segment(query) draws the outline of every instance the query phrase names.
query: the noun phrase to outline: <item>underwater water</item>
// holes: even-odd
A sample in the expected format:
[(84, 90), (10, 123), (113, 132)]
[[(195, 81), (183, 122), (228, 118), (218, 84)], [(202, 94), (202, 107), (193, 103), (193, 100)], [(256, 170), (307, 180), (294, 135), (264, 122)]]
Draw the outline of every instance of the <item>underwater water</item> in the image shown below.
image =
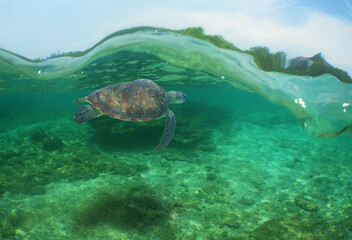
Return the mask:
[[(60, 56), (43, 61), (31, 61), (0, 48), (0, 239), (223, 239), (352, 239), (352, 159), (350, 130), (352, 122), (351, 106), (352, 86), (329, 74), (312, 77), (259, 70), (251, 56), (242, 52), (219, 48), (208, 42), (185, 35), (153, 29), (124, 30), (104, 40), (85, 52)], [(126, 122), (103, 116), (79, 125), (73, 121), (73, 115), (82, 104), (72, 103), (75, 99), (86, 96), (92, 91), (110, 84), (135, 80), (139, 78), (152, 79), (167, 91), (176, 90), (187, 93), (187, 102), (168, 106), (176, 114), (177, 124), (174, 140), (160, 152), (154, 151), (164, 130), (165, 118), (147, 122)]]

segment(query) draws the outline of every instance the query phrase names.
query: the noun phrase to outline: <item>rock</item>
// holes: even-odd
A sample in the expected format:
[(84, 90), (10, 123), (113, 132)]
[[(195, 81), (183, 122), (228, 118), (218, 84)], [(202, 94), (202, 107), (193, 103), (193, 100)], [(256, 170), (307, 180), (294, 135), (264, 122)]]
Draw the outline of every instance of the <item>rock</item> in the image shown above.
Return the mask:
[(311, 212), (315, 212), (318, 211), (318, 206), (313, 202), (314, 201), (303, 196), (296, 196), (294, 200), (294, 201), (296, 205), (297, 206), (303, 210)]
[(63, 146), (63, 143), (61, 139), (57, 136), (49, 136), (44, 139), (42, 144), (44, 149), (48, 151), (53, 151), (57, 150)]
[(107, 224), (121, 228), (140, 229), (140, 230), (160, 224), (165, 227), (170, 215), (171, 205), (157, 192), (152, 188), (146, 185), (136, 185), (117, 188), (114, 186), (110, 189), (95, 196), (89, 204), (85, 203), (82, 205), (82, 209), (77, 215), (77, 226), (86, 229), (87, 226), (98, 226), (102, 224)]
[(255, 204), (255, 200), (251, 198), (243, 196), (242, 196), (239, 201), (240, 203), (247, 206), (251, 206), (251, 205)]
[(48, 134), (42, 129), (36, 129), (31, 135), (31, 140), (35, 142), (41, 142), (46, 138), (48, 137)]
[(294, 160), (292, 160), (286, 163), (286, 167), (291, 168), (295, 167), (296, 163)]
[(286, 163), (286, 167), (290, 168), (294, 168), (298, 162), (299, 164), (300, 162), (301, 161), (297, 158), (295, 158), (291, 160)]
[(268, 240), (289, 239), (294, 239), (289, 237), (290, 234), (288, 229), (283, 225), (281, 220), (277, 219), (272, 219), (265, 222), (255, 229), (250, 234), (250, 239), (261, 240)]
[(41, 143), (43, 148), (48, 151), (53, 151), (57, 150), (63, 146), (63, 143), (60, 137), (56, 136), (57, 135), (52, 135), (41, 128), (34, 130), (30, 136), (31, 139), (34, 143), (39, 144)]
[(223, 223), (223, 225), (224, 225), (230, 228), (234, 229), (238, 229), (241, 225), (240, 221), (236, 219), (227, 218)]
[(213, 172), (208, 172), (206, 175), (206, 180), (211, 181), (213, 181), (217, 179), (217, 175)]
[[(9, 160), (13, 158), (18, 157), (22, 155), (22, 153), (12, 150), (8, 151), (6, 151), (0, 152), (0, 159), (5, 160)], [(0, 165), (4, 163), (5, 162), (0, 160)]]
[(215, 152), (217, 148), (216, 144), (215, 144), (211, 142), (209, 143), (205, 145), (206, 144), (201, 144), (198, 146), (198, 150), (206, 152)]
[(6, 190), (3, 184), (2, 183), (1, 181), (0, 184), (0, 197), (2, 197), (2, 196), (6, 191)]

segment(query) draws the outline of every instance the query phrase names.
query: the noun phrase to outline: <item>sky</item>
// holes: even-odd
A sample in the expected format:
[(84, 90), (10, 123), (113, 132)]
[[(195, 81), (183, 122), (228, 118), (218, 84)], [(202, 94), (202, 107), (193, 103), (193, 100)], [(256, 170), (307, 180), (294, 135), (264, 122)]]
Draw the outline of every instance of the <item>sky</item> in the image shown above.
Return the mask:
[(352, 76), (352, 0), (215, 0), (110, 0), (0, 0), (0, 47), (29, 58), (47, 57), (52, 53), (85, 50), (109, 34), (119, 30), (137, 26), (149, 26), (179, 29), (190, 27), (203, 27), (206, 34), (221, 35), (236, 46), (244, 50), (257, 46), (268, 46), (272, 52), (283, 51), (287, 53), (290, 58), (300, 56), (310, 57), (320, 52), (328, 62), (346, 71)]

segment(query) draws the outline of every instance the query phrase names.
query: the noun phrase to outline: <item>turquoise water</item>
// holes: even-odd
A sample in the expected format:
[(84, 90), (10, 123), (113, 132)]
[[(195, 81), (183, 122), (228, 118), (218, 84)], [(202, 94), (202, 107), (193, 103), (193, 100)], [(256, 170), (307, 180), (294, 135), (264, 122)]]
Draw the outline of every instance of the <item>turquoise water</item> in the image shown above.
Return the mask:
[[(248, 54), (218, 48), (208, 42), (173, 33), (153, 30), (140, 30), (116, 35), (98, 44), (92, 49), (77, 57), (64, 56), (41, 62), (29, 61), (0, 48), (0, 237), (6, 239), (350, 239), (352, 230), (351, 135), (347, 134), (352, 122), (351, 109), (352, 87), (331, 75), (323, 75), (315, 77), (290, 75), (259, 70)], [(80, 107), (73, 100), (87, 95), (92, 91), (109, 84), (134, 80), (140, 78), (151, 78), (167, 90), (178, 90), (187, 93), (187, 103), (168, 106), (177, 116), (177, 126), (174, 138), (167, 148), (156, 154), (155, 149), (162, 135), (165, 118), (143, 123), (120, 121), (104, 116), (79, 125), (73, 121), (73, 114)]]

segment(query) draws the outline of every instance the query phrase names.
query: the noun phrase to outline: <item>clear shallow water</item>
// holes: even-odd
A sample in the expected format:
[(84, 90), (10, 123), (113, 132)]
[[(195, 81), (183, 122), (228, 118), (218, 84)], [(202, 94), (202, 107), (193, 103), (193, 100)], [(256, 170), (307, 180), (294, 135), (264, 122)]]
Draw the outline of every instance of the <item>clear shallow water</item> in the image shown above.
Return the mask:
[[(350, 200), (352, 196), (350, 134), (328, 139), (311, 139), (295, 116), (309, 116), (316, 123), (328, 121), (329, 131), (350, 124), (349, 107), (344, 115), (330, 116), (336, 105), (350, 101), (350, 85), (340, 83), (336, 78), (327, 75), (307, 80), (303, 77), (264, 72), (256, 68), (247, 55), (220, 50), (204, 42), (187, 37), (144, 31), (136, 35), (122, 36), (127, 39), (112, 38), (89, 53), (91, 57), (54, 59), (41, 63), (28, 63), (13, 56), (6, 64), (2, 62), (0, 108), (0, 152), (1, 236), (5, 239), (300, 239), (350, 239), (352, 229)], [(82, 125), (73, 122), (73, 115), (79, 106), (71, 101), (107, 84), (143, 78), (152, 79), (168, 90), (180, 90), (188, 93), (188, 102), (170, 106), (177, 116), (177, 127), (174, 140), (160, 153), (154, 152), (163, 130), (165, 119), (142, 123), (130, 123), (103, 117)], [(297, 97), (294, 93), (304, 94), (308, 110), (301, 108), (294, 114), (288, 109), (295, 110), (289, 102)], [(271, 103), (258, 94), (234, 88), (233, 85), (257, 91), (264, 96), (288, 107)], [(330, 98), (322, 98), (321, 89), (330, 89)], [(314, 127), (321, 134), (327, 130)], [(237, 63), (235, 73), (230, 66)]]

